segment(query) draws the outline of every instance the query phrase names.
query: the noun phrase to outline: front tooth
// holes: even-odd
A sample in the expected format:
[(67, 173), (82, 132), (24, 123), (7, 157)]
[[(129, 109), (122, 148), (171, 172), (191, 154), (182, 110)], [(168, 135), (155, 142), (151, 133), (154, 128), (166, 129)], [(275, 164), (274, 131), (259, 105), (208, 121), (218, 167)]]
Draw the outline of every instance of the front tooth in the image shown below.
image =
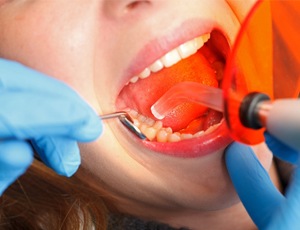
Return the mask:
[(173, 134), (169, 134), (168, 137), (168, 142), (177, 142), (181, 140), (180, 135), (179, 133), (171, 133)]
[(141, 124), (141, 122), (139, 120), (135, 119), (134, 120), (134, 125), (139, 128)]
[(181, 45), (177, 48), (178, 52), (180, 55), (182, 59), (186, 58), (197, 52), (197, 45), (195, 40), (190, 40), (192, 41), (189, 41)]
[(181, 60), (181, 58), (177, 50), (175, 49), (171, 51), (164, 55), (161, 59), (161, 60), (165, 67), (169, 67), (175, 64)]
[(206, 134), (208, 134), (215, 130), (220, 124), (219, 122), (218, 124), (216, 124), (212, 126), (211, 126), (207, 129), (205, 131)]
[(130, 116), (131, 116), (136, 119), (138, 116), (139, 115), (138, 112), (132, 109), (130, 110), (129, 111)]
[(139, 77), (137, 76), (135, 76), (131, 78), (130, 81), (132, 83), (136, 83), (138, 81)]
[(197, 37), (196, 39), (195, 37), (195, 41), (197, 49), (197, 50), (201, 48), (204, 44), (203, 38), (201, 37)]
[(204, 135), (204, 131), (202, 131), (204, 130), (200, 131), (194, 134), (194, 137), (199, 137), (203, 135)]
[(156, 136), (158, 142), (167, 142), (168, 136), (169, 134), (166, 130), (162, 129), (163, 130), (159, 130), (157, 134), (157, 138)]
[(162, 129), (163, 126), (162, 121), (156, 121), (154, 125), (153, 124), (153, 128), (154, 128), (158, 130)]
[(154, 71), (154, 73), (159, 71), (164, 67), (163, 63), (159, 60), (155, 61), (152, 65), (151, 64), (149, 68), (153, 73)]
[(173, 131), (171, 127), (166, 127), (168, 128), (164, 128), (165, 131), (170, 134), (174, 132)]
[(142, 123), (139, 127), (140, 131), (144, 134), (145, 132), (148, 128), (148, 126), (146, 124)]
[(150, 128), (146, 128), (143, 132), (144, 135), (151, 141), (155, 138), (158, 130), (157, 130), (152, 127), (148, 127)]
[(210, 38), (210, 34), (208, 33), (209, 34), (205, 34), (201, 36), (203, 40), (204, 43), (208, 41)]
[(145, 68), (138, 76), (139, 76), (139, 78), (143, 79), (148, 77), (149, 75), (150, 77), (151, 72), (149, 68)]
[(144, 123), (146, 121), (147, 117), (143, 116), (144, 115), (139, 114), (137, 118), (141, 123)]
[(184, 140), (193, 138), (193, 134), (181, 134), (181, 139)]
[(154, 125), (155, 123), (155, 121), (153, 119), (149, 118), (148, 117), (145, 121), (145, 122), (149, 127)]

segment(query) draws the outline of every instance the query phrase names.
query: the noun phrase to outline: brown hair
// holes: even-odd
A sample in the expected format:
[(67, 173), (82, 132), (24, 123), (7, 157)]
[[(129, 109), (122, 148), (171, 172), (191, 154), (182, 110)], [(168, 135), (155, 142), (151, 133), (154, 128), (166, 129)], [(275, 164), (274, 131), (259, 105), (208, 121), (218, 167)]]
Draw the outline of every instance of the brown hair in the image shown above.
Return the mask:
[(32, 230), (37, 229), (91, 229), (106, 229), (107, 223), (108, 207), (110, 206), (108, 195), (103, 191), (102, 195), (97, 194), (90, 188), (76, 177), (66, 178), (58, 175), (38, 161), (36, 160), (24, 175), (19, 178), (15, 183), (8, 188), (0, 199), (0, 229), (28, 229)]

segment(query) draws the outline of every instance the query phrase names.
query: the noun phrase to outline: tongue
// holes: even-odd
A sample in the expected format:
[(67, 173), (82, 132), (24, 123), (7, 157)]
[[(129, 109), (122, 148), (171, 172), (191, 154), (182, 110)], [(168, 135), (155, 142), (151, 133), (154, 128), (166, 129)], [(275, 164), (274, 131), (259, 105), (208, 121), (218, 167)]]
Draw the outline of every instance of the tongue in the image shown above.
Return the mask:
[[(188, 81), (198, 82), (209, 86), (218, 87), (218, 82), (216, 78), (215, 70), (211, 66), (204, 56), (199, 51), (197, 53), (188, 58), (183, 60), (171, 67), (165, 68), (157, 73), (154, 73), (148, 78), (141, 80), (134, 84), (130, 84), (124, 87), (120, 94), (118, 99), (125, 103), (127, 107), (131, 108), (148, 117), (154, 118), (151, 112), (150, 108), (166, 91), (179, 82)], [(202, 116), (207, 112), (207, 108), (197, 104), (186, 102), (177, 107), (162, 120), (165, 127), (171, 127), (175, 131), (183, 129), (194, 120)]]

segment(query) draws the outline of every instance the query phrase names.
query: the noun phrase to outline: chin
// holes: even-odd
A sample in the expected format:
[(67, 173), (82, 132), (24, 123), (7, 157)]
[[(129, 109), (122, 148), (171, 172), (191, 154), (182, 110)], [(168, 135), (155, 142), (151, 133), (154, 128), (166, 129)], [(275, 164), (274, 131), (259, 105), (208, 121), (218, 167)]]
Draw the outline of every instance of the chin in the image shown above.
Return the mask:
[[(113, 158), (118, 159), (118, 163), (110, 167), (119, 169), (115, 176), (120, 178), (120, 174), (128, 178), (127, 185), (134, 187), (135, 193), (134, 200), (139, 200), (154, 208), (160, 207), (160, 209), (205, 211), (206, 210), (220, 210), (231, 206), (239, 201), (228, 175), (224, 162), (224, 147), (212, 153), (196, 157), (180, 157), (155, 151), (148, 148), (131, 134), (125, 135), (127, 131), (124, 127), (115, 126), (112, 133), (118, 134), (118, 138), (115, 142), (122, 143), (121, 150), (115, 152), (119, 155), (113, 154)], [(118, 187), (117, 190), (127, 196), (132, 193), (131, 192)], [(126, 165), (118, 165), (125, 161), (126, 158)], [(149, 198), (153, 194), (153, 199)]]

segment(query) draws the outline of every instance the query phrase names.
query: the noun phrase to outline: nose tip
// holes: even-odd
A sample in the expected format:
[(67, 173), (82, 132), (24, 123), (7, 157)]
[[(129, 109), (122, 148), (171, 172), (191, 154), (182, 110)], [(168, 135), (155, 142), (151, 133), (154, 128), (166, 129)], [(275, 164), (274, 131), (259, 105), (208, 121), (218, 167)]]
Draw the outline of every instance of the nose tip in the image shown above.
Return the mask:
[(106, 0), (104, 4), (104, 12), (112, 17), (119, 18), (133, 11), (137, 11), (138, 9), (151, 4), (151, 1), (149, 0)]

